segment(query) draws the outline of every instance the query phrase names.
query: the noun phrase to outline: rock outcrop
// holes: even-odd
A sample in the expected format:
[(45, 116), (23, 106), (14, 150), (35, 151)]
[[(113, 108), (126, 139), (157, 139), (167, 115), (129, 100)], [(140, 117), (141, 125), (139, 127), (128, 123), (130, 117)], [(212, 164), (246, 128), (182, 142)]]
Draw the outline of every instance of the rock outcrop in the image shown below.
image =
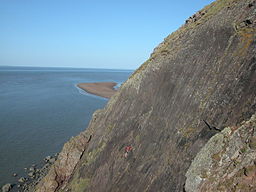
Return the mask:
[(240, 127), (234, 126), (225, 128), (222, 132), (217, 134), (212, 137), (196, 156), (186, 174), (187, 179), (185, 187), (187, 192), (192, 192), (205, 191), (209, 192), (224, 191), (230, 191), (234, 192), (239, 191), (256, 191), (256, 113), (251, 119), (245, 122), (244, 121)]
[[(87, 129), (64, 145), (63, 150), (47, 175), (39, 184), (36, 191), (40, 192), (67, 191), (77, 192), (86, 191), (100, 192), (117, 191), (162, 191), (183, 191), (187, 179), (186, 188), (203, 189), (211, 189), (208, 178), (218, 173), (206, 172), (206, 177), (202, 179), (203, 172), (196, 173), (201, 179), (194, 181), (189, 179), (191, 174), (189, 170), (193, 170), (196, 155), (209, 139), (217, 137), (224, 142), (233, 142), (241, 127), (247, 125), (240, 123), (251, 119), (256, 110), (256, 40), (255, 1), (249, 0), (218, 0), (201, 10), (198, 19), (186, 23), (178, 30), (167, 37), (154, 51), (149, 59), (121, 86), (119, 90), (110, 100), (105, 108), (95, 112)], [(248, 178), (252, 178), (250, 168), (253, 164), (244, 162), (245, 171)], [(219, 144), (211, 153), (224, 151), (223, 145)], [(204, 119), (209, 125), (224, 131), (220, 133), (214, 129), (210, 130), (203, 121)], [(126, 146), (132, 146), (132, 150), (128, 156), (124, 157)], [(231, 130), (224, 127), (238, 127), (236, 132), (230, 134)], [(212, 188), (215, 189), (220, 182), (217, 177)], [(216, 160), (221, 161), (224, 157), (216, 154)], [(233, 182), (235, 176), (231, 176), (229, 182)], [(254, 136), (250, 144), (254, 146)], [(210, 163), (220, 163), (213, 160)], [(210, 164), (205, 163), (207, 168)]]

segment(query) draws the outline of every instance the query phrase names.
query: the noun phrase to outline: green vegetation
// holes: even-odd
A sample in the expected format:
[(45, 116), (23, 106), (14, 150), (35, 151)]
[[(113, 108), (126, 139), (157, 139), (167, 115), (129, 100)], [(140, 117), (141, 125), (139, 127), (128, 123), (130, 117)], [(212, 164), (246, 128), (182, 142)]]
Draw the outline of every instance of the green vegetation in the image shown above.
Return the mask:
[(115, 126), (114, 124), (109, 124), (106, 129), (108, 134), (112, 131)]
[(252, 137), (250, 140), (249, 147), (253, 150), (255, 150), (256, 148), (256, 136)]
[(99, 154), (106, 146), (106, 143), (103, 141), (102, 140), (97, 148), (96, 148), (92, 151), (87, 154), (86, 153), (86, 158), (83, 164), (84, 165), (88, 165), (94, 162), (96, 158)]
[(85, 179), (81, 178), (79, 179), (74, 181), (71, 185), (71, 191), (73, 192), (77, 192), (86, 191), (86, 190), (88, 187), (90, 183), (90, 179)]
[(83, 178), (81, 177), (76, 173), (70, 183), (68, 187), (70, 189), (71, 189), (72, 192), (77, 192), (86, 191), (88, 188), (90, 184), (90, 179), (88, 178)]
[(206, 16), (205, 14), (204, 20), (207, 20), (212, 16), (220, 12), (221, 10), (222, 9), (229, 6), (230, 5), (234, 2), (238, 1), (240, 0), (218, 0), (209, 5), (204, 8), (203, 11), (206, 11)]
[(220, 152), (212, 155), (212, 159), (218, 162), (222, 159), (221, 158), (222, 152)]
[(129, 78), (130, 79), (134, 79), (132, 78), (146, 69), (151, 59), (149, 59), (141, 65)]
[(242, 55), (246, 54), (247, 51), (249, 47), (253, 42), (255, 38), (256, 30), (255, 28), (246, 27), (240, 28), (238, 26), (237, 33), (239, 36), (241, 40), (242, 45), (238, 51), (236, 55), (238, 56), (242, 56)]
[(139, 143), (141, 139), (139, 133), (135, 138), (135, 142), (138, 143)]
[(181, 130), (182, 135), (187, 138), (189, 138), (196, 130), (196, 129), (192, 127), (187, 127), (189, 128), (185, 128)]
[(245, 153), (247, 149), (247, 147), (243, 147), (240, 151), (242, 152), (240, 153)]

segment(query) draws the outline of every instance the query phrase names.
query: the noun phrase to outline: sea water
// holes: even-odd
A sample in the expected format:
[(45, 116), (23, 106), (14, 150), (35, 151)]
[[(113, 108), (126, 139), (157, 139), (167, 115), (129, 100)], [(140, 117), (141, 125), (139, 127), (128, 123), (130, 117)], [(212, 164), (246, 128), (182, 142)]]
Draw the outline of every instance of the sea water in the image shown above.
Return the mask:
[[(41, 162), (44, 157), (55, 154), (60, 151), (64, 143), (68, 141), (70, 137), (78, 135), (81, 131), (85, 130), (94, 111), (105, 106), (108, 100), (100, 97), (89, 94), (78, 88), (75, 84), (86, 82), (95, 82), (114, 81), (119, 85), (125, 81), (131, 75), (132, 71), (124, 70), (88, 69), (56, 68), (11, 67), (0, 67), (0, 186), (6, 183), (15, 183), (19, 177), (24, 176), (24, 168)], [(14, 178), (12, 173), (17, 173), (18, 177)]]

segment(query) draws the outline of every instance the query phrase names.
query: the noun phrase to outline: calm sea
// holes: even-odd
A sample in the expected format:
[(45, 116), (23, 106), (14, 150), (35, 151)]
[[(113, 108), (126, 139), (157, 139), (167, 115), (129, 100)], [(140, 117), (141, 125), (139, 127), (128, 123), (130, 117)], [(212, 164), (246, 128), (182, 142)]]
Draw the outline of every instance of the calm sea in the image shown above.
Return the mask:
[[(24, 168), (29, 167), (33, 164), (38, 164), (45, 156), (52, 155), (60, 151), (63, 145), (71, 136), (75, 136), (86, 128), (93, 113), (96, 109), (103, 108), (108, 100), (100, 97), (88, 94), (76, 87), (76, 83), (87, 82), (116, 81), (119, 85), (131, 76), (132, 71), (121, 70), (87, 69), (53, 68), (12, 67), (0, 67), (0, 186), (8, 182), (11, 183), (15, 182), (19, 177), (24, 176)], [(12, 177), (12, 173), (18, 173), (18, 178)]]

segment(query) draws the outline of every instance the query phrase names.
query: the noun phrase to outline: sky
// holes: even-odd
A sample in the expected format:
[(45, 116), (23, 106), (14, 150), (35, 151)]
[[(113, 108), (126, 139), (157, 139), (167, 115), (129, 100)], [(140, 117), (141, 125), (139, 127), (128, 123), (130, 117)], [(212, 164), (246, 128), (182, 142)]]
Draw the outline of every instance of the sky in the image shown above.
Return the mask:
[(125, 1), (119, 0), (18, 0), (0, 0), (0, 66), (68, 67), (85, 68), (130, 69), (135, 69), (148, 59), (154, 48), (163, 41), (166, 36), (180, 27), (188, 17), (192, 15), (215, 0), (198, 0), (194, 1), (190, 0), (127, 0)]

